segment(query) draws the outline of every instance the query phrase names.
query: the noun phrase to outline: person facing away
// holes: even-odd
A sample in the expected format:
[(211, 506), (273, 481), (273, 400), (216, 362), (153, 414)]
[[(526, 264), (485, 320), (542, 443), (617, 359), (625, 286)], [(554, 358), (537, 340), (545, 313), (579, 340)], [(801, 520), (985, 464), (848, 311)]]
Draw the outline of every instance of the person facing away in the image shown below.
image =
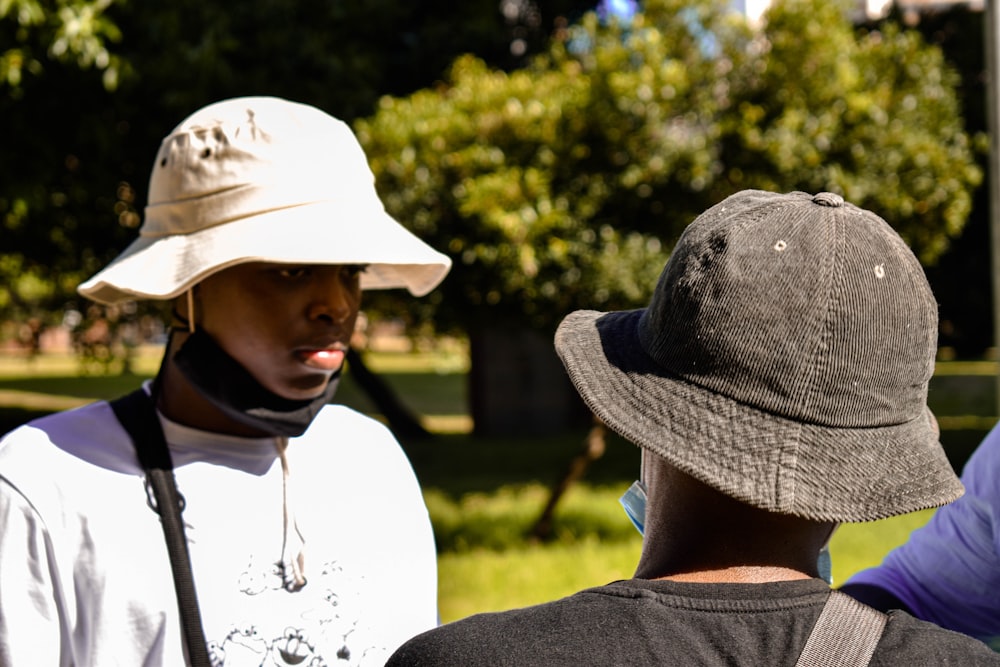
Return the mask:
[(840, 590), (871, 606), (884, 610), (903, 609), (917, 617), (978, 638), (1000, 652), (1000, 483), (1000, 426), (994, 426), (964, 465), (961, 478), (967, 492), (955, 502), (936, 511), (928, 523), (912, 532), (906, 542), (889, 553), (880, 565), (860, 572), (850, 577)]
[[(627, 495), (645, 534), (635, 576), (541, 605), (468, 617), (416, 636), (397, 650), (387, 664), (391, 667), (443, 665), (862, 665), (1000, 665), (1000, 658), (982, 643), (895, 611), (884, 616), (832, 590), (817, 571), (818, 555), (839, 523), (870, 521), (949, 503), (963, 493), (933, 430), (925, 398), (936, 355), (936, 304), (917, 259), (884, 220), (829, 193), (742, 191), (703, 212), (683, 233), (662, 273), (648, 307), (631, 311), (570, 313), (558, 327), (554, 344), (579, 394), (606, 425), (642, 449), (641, 479)], [(846, 645), (828, 640), (845, 627)], [(870, 620), (856, 627), (851, 620), (859, 615)]]
[[(313, 107), (277, 98), (253, 97), (224, 100), (195, 112), (164, 138), (151, 173), (149, 199), (139, 237), (106, 268), (80, 286), (79, 293), (105, 305), (140, 299), (173, 300), (174, 321), (158, 375), (136, 396), (155, 405), (148, 418), (162, 425), (174, 471), (207, 653), (212, 665), (379, 665), (409, 636), (437, 625), (435, 548), (429, 519), (413, 470), (394, 437), (379, 423), (342, 406), (331, 405), (364, 289), (405, 287), (417, 297), (433, 290), (451, 264), (385, 213), (361, 146), (346, 124)], [(0, 665), (183, 665), (193, 654), (184, 641), (165, 537), (131, 439), (107, 401), (42, 418), (8, 433), (0, 445)]]

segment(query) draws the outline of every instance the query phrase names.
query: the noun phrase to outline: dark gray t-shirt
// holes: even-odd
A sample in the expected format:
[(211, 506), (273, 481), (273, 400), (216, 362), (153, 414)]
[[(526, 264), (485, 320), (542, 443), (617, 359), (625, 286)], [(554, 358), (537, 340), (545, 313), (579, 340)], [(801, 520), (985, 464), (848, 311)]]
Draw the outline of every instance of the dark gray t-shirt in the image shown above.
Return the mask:
[[(475, 615), (422, 634), (403, 645), (388, 662), (386, 667), (457, 666), (568, 666), (595, 665), (772, 666), (794, 665), (828, 597), (829, 587), (819, 579), (757, 584), (697, 584), (633, 579), (586, 590), (550, 603), (505, 612)], [(901, 665), (912, 667), (927, 665), (1000, 665), (1000, 656), (981, 642), (916, 619), (903, 612), (893, 611), (870, 665)]]

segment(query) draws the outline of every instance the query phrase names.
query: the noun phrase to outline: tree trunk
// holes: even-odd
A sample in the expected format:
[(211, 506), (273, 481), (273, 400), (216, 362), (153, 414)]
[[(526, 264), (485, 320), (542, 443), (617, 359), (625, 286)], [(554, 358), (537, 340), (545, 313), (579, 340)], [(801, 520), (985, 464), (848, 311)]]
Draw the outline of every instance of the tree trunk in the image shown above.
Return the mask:
[(476, 435), (488, 436), (533, 436), (557, 434), (586, 425), (590, 413), (576, 392), (555, 352), (551, 337), (527, 327), (493, 327), (470, 332), (470, 362), (469, 385), (470, 409)]
[(551, 538), (554, 513), (558, 503), (561, 498), (573, 484), (582, 478), (590, 464), (602, 457), (606, 448), (606, 427), (597, 416), (593, 416), (593, 424), (585, 439), (582, 451), (573, 458), (564, 476), (553, 486), (549, 500), (535, 524), (530, 535), (535, 539), (544, 541)]

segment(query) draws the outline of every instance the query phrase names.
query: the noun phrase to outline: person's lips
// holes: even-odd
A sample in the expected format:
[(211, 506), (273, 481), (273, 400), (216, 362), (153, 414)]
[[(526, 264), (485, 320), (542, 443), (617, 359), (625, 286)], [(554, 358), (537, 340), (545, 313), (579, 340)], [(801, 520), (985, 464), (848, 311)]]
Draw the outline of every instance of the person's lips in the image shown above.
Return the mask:
[(296, 355), (303, 364), (315, 369), (329, 372), (333, 372), (337, 370), (343, 365), (345, 358), (345, 351), (341, 348), (307, 348), (296, 351)]

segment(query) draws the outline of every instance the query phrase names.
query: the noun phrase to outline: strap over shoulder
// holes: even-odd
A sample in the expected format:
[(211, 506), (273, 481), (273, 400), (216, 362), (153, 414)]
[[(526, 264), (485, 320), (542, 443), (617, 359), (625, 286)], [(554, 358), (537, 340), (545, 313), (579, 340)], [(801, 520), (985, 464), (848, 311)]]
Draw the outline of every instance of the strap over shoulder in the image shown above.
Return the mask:
[(869, 664), (888, 621), (887, 615), (857, 601), (846, 594), (832, 590), (797, 662), (795, 667), (864, 667)]
[(118, 420), (129, 434), (141, 465), (145, 471), (154, 470), (173, 470), (173, 465), (152, 397), (148, 395), (142, 387), (132, 392), (113, 400), (109, 403)]
[(175, 482), (171, 457), (153, 400), (142, 388), (109, 402), (115, 415), (129, 434), (146, 477), (147, 496), (151, 487), (155, 503), (154, 509), (160, 517), (171, 566), (188, 660), (192, 667), (207, 667), (211, 664), (204, 636), (182, 517), (183, 502)]

